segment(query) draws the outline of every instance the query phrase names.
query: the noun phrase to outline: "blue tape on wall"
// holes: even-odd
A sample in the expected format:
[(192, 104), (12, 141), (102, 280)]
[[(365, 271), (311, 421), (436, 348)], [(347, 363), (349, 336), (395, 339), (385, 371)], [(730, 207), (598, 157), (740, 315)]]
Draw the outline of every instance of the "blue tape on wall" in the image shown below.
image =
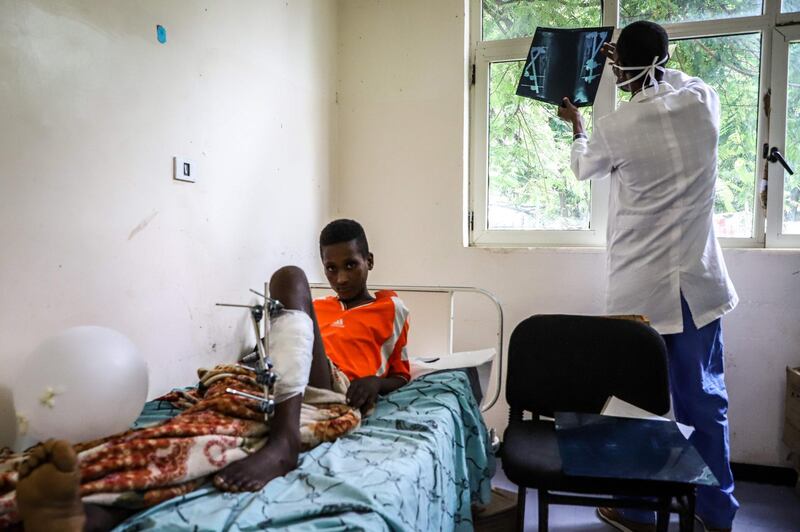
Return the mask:
[(166, 33), (166, 29), (162, 26), (161, 25), (157, 25), (157, 37), (158, 41), (162, 44), (165, 44), (167, 39)]

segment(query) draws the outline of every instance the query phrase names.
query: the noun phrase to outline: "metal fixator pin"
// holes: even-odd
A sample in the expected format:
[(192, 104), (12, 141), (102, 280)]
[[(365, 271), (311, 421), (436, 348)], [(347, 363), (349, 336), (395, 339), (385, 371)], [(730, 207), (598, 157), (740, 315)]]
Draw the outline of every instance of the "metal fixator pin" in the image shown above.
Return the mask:
[[(277, 300), (268, 297), (268, 284), (265, 283), (264, 294), (252, 289), (248, 290), (260, 297), (264, 298), (264, 304), (246, 305), (222, 303), (217, 303), (218, 306), (241, 308), (246, 308), (250, 310), (250, 321), (257, 339), (255, 350), (243, 356), (240, 362), (255, 362), (256, 382), (264, 387), (264, 398), (227, 387), (226, 392), (235, 395), (258, 401), (260, 410), (265, 413), (266, 420), (274, 414), (276, 402), (269, 397), (274, 397), (274, 388), (279, 376), (272, 370), (273, 366), (268, 352), (269, 346), (270, 318), (284, 309), (284, 305)], [(264, 322), (262, 335), (261, 322), (262, 318)]]
[(231, 388), (226, 388), (226, 393), (229, 393), (233, 395), (256, 401), (259, 403), (259, 409), (267, 415), (270, 416), (274, 413), (275, 407), (275, 402), (273, 399), (269, 399)]

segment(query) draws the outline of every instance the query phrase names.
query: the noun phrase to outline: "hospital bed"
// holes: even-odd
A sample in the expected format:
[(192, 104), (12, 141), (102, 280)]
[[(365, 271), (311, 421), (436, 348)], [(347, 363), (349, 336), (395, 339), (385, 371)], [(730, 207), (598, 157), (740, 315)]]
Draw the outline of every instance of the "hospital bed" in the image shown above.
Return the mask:
[[(325, 443), (301, 455), (297, 470), (274, 480), (257, 493), (221, 493), (209, 485), (162, 503), (128, 519), (114, 530), (360, 530), (473, 530), (471, 506), (489, 502), (494, 462), (493, 442), (480, 413), (492, 406), (499, 398), (502, 357), (502, 310), (496, 298), (485, 290), (463, 287), (392, 287), (370, 286), (370, 290), (392, 288), (405, 300), (411, 293), (440, 300), (448, 325), (437, 352), (435, 337), (420, 333), (428, 341), (409, 343), (413, 365), (430, 365), (430, 361), (479, 360), (490, 366), (491, 390), (480, 407), (471, 389), (467, 371), (434, 369), (414, 379), (408, 385), (380, 399), (373, 414), (364, 420), (360, 428), (332, 443)], [(455, 295), (470, 294), (488, 298), (496, 314), (495, 344), (491, 357), (454, 353)], [(176, 415), (172, 406), (149, 402), (141, 419), (148, 423)], [(419, 328), (430, 321), (420, 312)], [(413, 302), (407, 301), (413, 319), (416, 310)], [(414, 337), (416, 322), (412, 322), (410, 338)], [(315, 293), (327, 287), (313, 284)]]

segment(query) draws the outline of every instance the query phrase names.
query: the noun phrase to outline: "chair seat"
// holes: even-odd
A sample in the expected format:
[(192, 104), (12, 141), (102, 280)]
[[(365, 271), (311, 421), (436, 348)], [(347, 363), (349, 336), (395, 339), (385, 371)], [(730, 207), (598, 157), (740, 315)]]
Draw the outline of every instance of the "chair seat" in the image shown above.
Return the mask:
[(690, 491), (690, 485), (663, 481), (567, 476), (563, 472), (555, 427), (553, 422), (536, 420), (512, 423), (508, 426), (504, 434), (502, 449), (502, 468), (509, 480), (518, 485), (532, 488), (577, 493), (592, 493), (614, 495), (645, 496), (673, 495)]

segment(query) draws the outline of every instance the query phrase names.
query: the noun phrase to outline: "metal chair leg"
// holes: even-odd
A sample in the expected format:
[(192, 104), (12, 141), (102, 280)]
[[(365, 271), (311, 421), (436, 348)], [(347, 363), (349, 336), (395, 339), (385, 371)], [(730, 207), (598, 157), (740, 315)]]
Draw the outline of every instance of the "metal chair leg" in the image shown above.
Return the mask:
[(657, 517), (656, 528), (657, 532), (668, 532), (670, 513), (671, 497), (661, 497), (659, 500), (659, 507), (657, 511)]
[(539, 532), (547, 532), (548, 526), (549, 495), (547, 490), (539, 488), (538, 493), (538, 528)]
[(679, 532), (687, 532), (687, 519), (688, 497), (682, 495), (675, 497), (676, 501), (675, 509), (677, 510), (679, 517)]
[(679, 532), (694, 532), (695, 528), (695, 520), (694, 516), (695, 506), (695, 491), (693, 490), (687, 494), (676, 498), (678, 502), (677, 507), (679, 514)]
[(517, 510), (517, 528), (516, 526), (518, 532), (524, 532), (525, 524), (525, 513), (526, 489), (523, 485), (518, 487)]
[(696, 490), (692, 489), (690, 493), (687, 496), (687, 507), (686, 511), (687, 517), (687, 523), (686, 532), (693, 532), (695, 527), (695, 517), (696, 495)]

